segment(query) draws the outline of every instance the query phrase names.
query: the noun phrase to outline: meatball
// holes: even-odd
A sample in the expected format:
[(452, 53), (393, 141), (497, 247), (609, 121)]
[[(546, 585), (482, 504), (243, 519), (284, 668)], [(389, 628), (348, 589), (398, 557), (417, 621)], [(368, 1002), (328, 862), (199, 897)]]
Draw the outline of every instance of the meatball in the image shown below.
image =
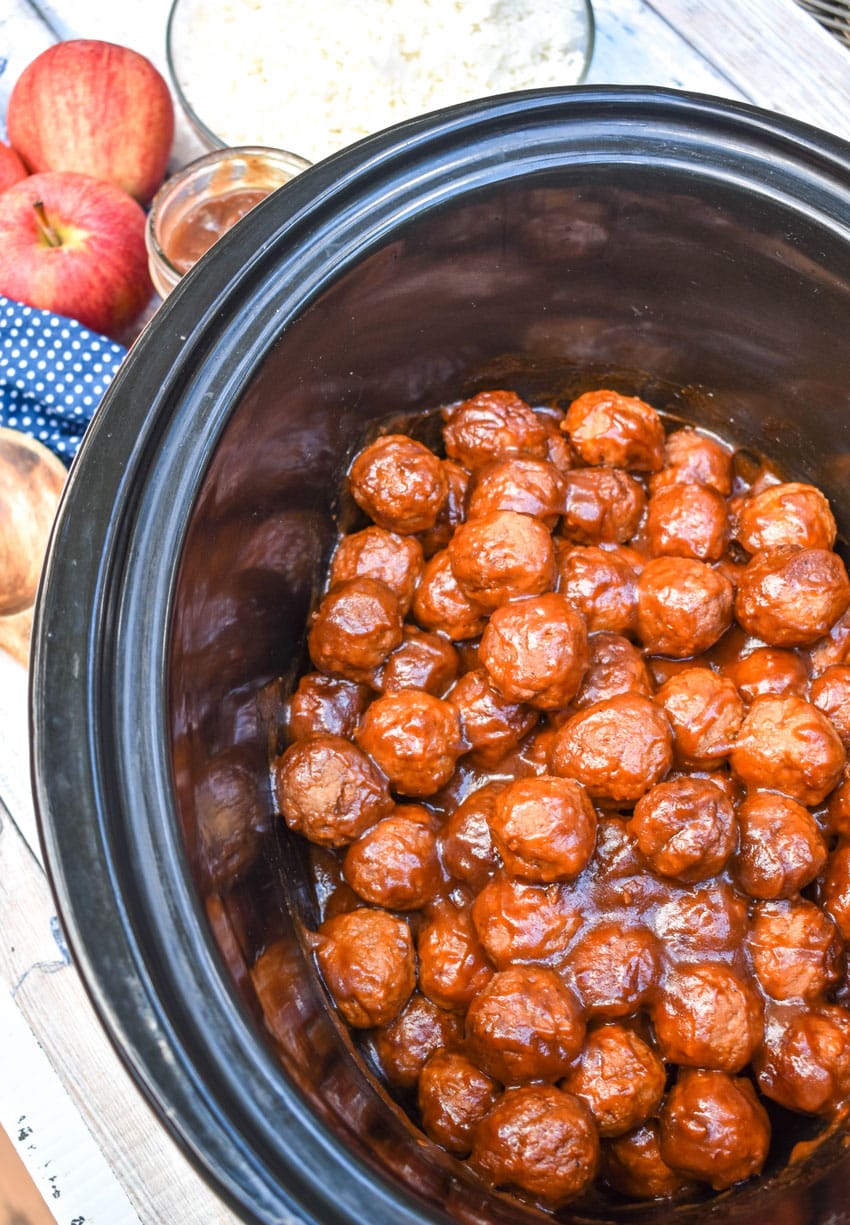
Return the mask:
[(714, 881), (710, 887), (675, 892), (658, 907), (654, 919), (654, 930), (670, 956), (680, 959), (688, 959), (707, 953), (724, 953), (740, 948), (747, 930), (748, 918), (746, 901), (726, 881)]
[(689, 558), (661, 557), (649, 561), (638, 579), (638, 637), (649, 653), (681, 658), (686, 658), (701, 654), (716, 642), (730, 626), (732, 618), (733, 588), (728, 578), (704, 563)]
[(660, 1153), (660, 1130), (657, 1120), (649, 1119), (637, 1128), (610, 1141), (603, 1155), (603, 1170), (606, 1181), (624, 1196), (641, 1199), (669, 1199), (691, 1190), (691, 1185), (687, 1179), (667, 1165)]
[(448, 696), (448, 700), (458, 711), (465, 740), (470, 747), (478, 764), (485, 766), (495, 765), (522, 740), (538, 720), (538, 713), (527, 705), (509, 701), (494, 687), (486, 670), (482, 668), (465, 673)]
[(446, 501), (436, 520), (434, 527), (418, 534), (425, 557), (429, 557), (446, 547), (456, 527), (465, 517), (465, 510), (470, 479), (470, 474), (465, 468), (451, 460), (441, 460), (441, 466), (447, 482), (448, 494)]
[(668, 435), (665, 442), (663, 468), (650, 477), (650, 489), (653, 494), (665, 487), (679, 483), (701, 485), (712, 489), (725, 497), (731, 493), (733, 472), (732, 454), (727, 448), (711, 438), (687, 426)]
[(384, 695), (374, 701), (366, 711), (356, 735), (360, 747), (371, 756), (388, 778), (391, 786), (401, 794), (418, 797), (432, 795), (445, 785), (452, 776), (457, 759), (466, 747), (462, 737), (459, 717), (456, 708), (447, 702), (419, 690), (404, 690)]
[(829, 857), (821, 884), (820, 901), (826, 911), (832, 916), (845, 940), (850, 940), (850, 842), (842, 840)]
[(651, 999), (658, 986), (660, 970), (660, 959), (657, 941), (649, 929), (639, 926), (626, 926), (614, 921), (599, 923), (580, 939), (571, 953), (570, 965), (578, 992), (588, 1015), (607, 1019), (623, 1017), (635, 1013)]
[(544, 425), (525, 402), (513, 391), (483, 391), (472, 398), (443, 410), (445, 423), (443, 434), (447, 454), (472, 472), (494, 461), (522, 455), (545, 460), (547, 453), (547, 433)]
[(444, 1051), (433, 1054), (423, 1067), (418, 1086), (418, 1102), (423, 1129), (430, 1138), (448, 1150), (462, 1156), (471, 1151), (476, 1124), (488, 1113), (500, 1094), (500, 1089), (494, 1080), (481, 1071), (462, 1053)]
[(764, 992), (776, 1000), (801, 999), (814, 1002), (839, 981), (843, 966), (843, 945), (838, 931), (832, 920), (817, 906), (803, 899), (798, 899), (759, 903), (755, 908), (748, 944), (754, 971)]
[(631, 469), (636, 471), (653, 472), (661, 468), (664, 454), (664, 427), (656, 410), (639, 398), (626, 396), (614, 391), (601, 389), (586, 392), (571, 403), (561, 427), (569, 435), (572, 445), (586, 464)]
[(708, 1183), (718, 1192), (760, 1172), (766, 1159), (770, 1143), (770, 1123), (750, 1081), (744, 1078), (735, 1078), (717, 1070), (683, 1069), (660, 1114), (660, 1154), (666, 1163), (681, 1173)]
[(538, 519), (509, 510), (493, 512), (460, 525), (449, 542), (448, 549), (453, 571), (458, 584), (469, 600), (485, 609), (492, 610), (512, 599), (525, 595), (538, 595), (553, 588), (555, 573), (554, 549), (549, 531)]
[(769, 646), (796, 647), (811, 645), (824, 635), (850, 605), (850, 586), (844, 564), (837, 554), (825, 549), (785, 547), (755, 553), (740, 576), (735, 602), (735, 616), (745, 630)]
[(556, 972), (546, 967), (517, 965), (495, 974), (487, 985), (471, 1002), (466, 1019), (467, 1050), (479, 1067), (505, 1085), (531, 1080), (554, 1080), (564, 1075), (582, 1046), (585, 1030), (582, 1012), (576, 1000)]
[(402, 616), (397, 596), (382, 582), (368, 577), (358, 577), (339, 584), (324, 597), (317, 610), (308, 637), (308, 647), (311, 660), (320, 671), (345, 677), (354, 681), (370, 681), (372, 673), (402, 641)]
[(343, 872), (345, 879), (358, 896), (371, 904), (395, 910), (419, 909), (433, 899), (441, 883), (441, 873), (437, 850), (437, 821), (428, 810), (418, 805), (398, 806), (393, 814), (382, 819), (349, 847), (344, 859)]
[(476, 934), (468, 909), (455, 906), (450, 900), (435, 903), (419, 931), (418, 944), (420, 991), (440, 1007), (451, 1010), (465, 1008), (479, 993), (492, 977), (493, 971)]
[(372, 695), (366, 685), (336, 677), (328, 677), (321, 673), (309, 673), (301, 677), (295, 692), (289, 700), (287, 727), (289, 739), (294, 741), (322, 733), (348, 738), (352, 737)]
[(439, 697), (443, 696), (455, 680), (459, 669), (459, 660), (457, 652), (450, 642), (438, 635), (422, 631), (415, 626), (406, 625), (403, 630), (404, 637), (400, 646), (390, 653), (385, 662), (375, 675), (374, 682), (379, 691), (386, 693), (409, 689), (420, 689)]
[(663, 1058), (670, 1062), (734, 1073), (746, 1066), (763, 1037), (763, 1004), (753, 984), (724, 963), (706, 961), (695, 965), (679, 965), (669, 970), (653, 1009), (653, 1019), (658, 1046)]
[(441, 1009), (416, 991), (401, 1013), (386, 1026), (376, 1030), (373, 1039), (375, 1054), (381, 1069), (391, 1084), (403, 1090), (415, 1087), (425, 1062), (435, 1052), (460, 1046), (463, 1039), (462, 1019), (459, 1014)]
[(561, 530), (568, 541), (578, 544), (597, 545), (603, 542), (624, 543), (633, 537), (637, 531), (646, 508), (646, 496), (640, 484), (626, 473), (618, 469), (604, 468), (582, 468), (567, 473), (564, 511)]
[(810, 701), (827, 716), (840, 737), (845, 748), (850, 748), (850, 665), (833, 665), (825, 669), (811, 684)]
[(678, 672), (662, 684), (656, 692), (655, 699), (665, 710), (673, 731), (676, 758), (682, 765), (698, 769), (710, 769), (726, 759), (734, 743), (745, 713), (743, 703), (733, 682), (707, 668), (694, 667)]
[(572, 779), (547, 776), (514, 780), (498, 797), (489, 820), (492, 838), (510, 875), (534, 883), (551, 883), (558, 880), (571, 880), (583, 870), (593, 853), (596, 835), (596, 813), (584, 789)]
[(690, 558), (705, 562), (719, 561), (726, 551), (730, 539), (726, 500), (714, 490), (698, 484), (675, 483), (657, 491), (650, 498), (647, 506), (646, 535), (649, 550), (655, 556), (674, 556)]
[(469, 600), (459, 586), (453, 572), (448, 549), (444, 549), (429, 559), (424, 568), (422, 577), (414, 598), (413, 613), (418, 623), (427, 630), (438, 631), (453, 641), (474, 638), (481, 634), (487, 623), (485, 610), (479, 605)]
[(391, 434), (379, 438), (360, 452), (353, 461), (349, 475), (351, 493), (357, 503), (379, 527), (404, 535), (424, 531), (433, 527), (448, 497), (448, 483), (440, 461), (436, 455), (421, 443), (405, 435)]
[(806, 668), (799, 655), (790, 650), (768, 647), (759, 647), (722, 668), (723, 672), (735, 685), (744, 701), (749, 704), (759, 696), (770, 694), (778, 696), (790, 695), (805, 698), (808, 681)]
[(498, 869), (499, 859), (491, 837), (489, 822), (497, 797), (506, 784), (496, 781), (488, 783), (469, 794), (452, 812), (444, 828), (442, 836), (442, 856), (445, 867), (454, 879), (478, 891)]
[(836, 540), (837, 529), (828, 501), (821, 491), (811, 485), (795, 482), (769, 486), (745, 499), (738, 513), (734, 537), (749, 554), (782, 547), (832, 549)]
[(630, 693), (616, 696), (588, 707), (572, 716), (557, 733), (552, 752), (552, 773), (572, 778), (584, 785), (591, 797), (615, 806), (634, 802), (665, 776), (673, 763), (672, 740), (669, 724), (663, 711), (653, 702), (638, 694)]
[(602, 631), (591, 635), (588, 641), (588, 665), (580, 688), (574, 700), (574, 707), (581, 709), (621, 694), (636, 693), (648, 698), (652, 696), (653, 690), (652, 680), (643, 655), (631, 642), (618, 634)]
[(637, 574), (625, 550), (592, 546), (576, 546), (565, 549), (559, 563), (559, 590), (585, 620), (588, 632), (609, 631), (618, 634), (630, 635), (635, 632), (637, 613)]
[(559, 1086), (586, 1102), (602, 1137), (617, 1136), (637, 1126), (656, 1111), (663, 1097), (667, 1073), (660, 1058), (634, 1031), (620, 1024), (608, 1024), (590, 1033), (575, 1064)]
[(742, 724), (730, 757), (730, 765), (735, 776), (749, 789), (776, 789), (807, 806), (819, 804), (839, 781), (845, 762), (845, 754), (840, 739), (827, 718), (814, 705), (792, 696), (780, 697), (764, 696), (755, 699)]
[(382, 582), (396, 594), (403, 615), (408, 612), (424, 565), (422, 546), (412, 536), (403, 536), (372, 525), (362, 531), (342, 536), (332, 559), (329, 580), (329, 588), (357, 577), (369, 577)]
[(504, 970), (519, 962), (543, 962), (561, 959), (582, 922), (580, 907), (561, 886), (555, 885), (543, 887), (497, 875), (479, 893), (472, 907), (473, 921), (482, 946), (497, 969)]
[(758, 1085), (764, 1095), (790, 1110), (814, 1114), (828, 1114), (850, 1095), (850, 1011), (838, 1005), (823, 1005), (816, 1008), (785, 1011), (773, 1018), (768, 1026), (764, 1043), (754, 1062)]
[(488, 515), (495, 511), (511, 510), (538, 518), (550, 529), (554, 527), (563, 509), (565, 497), (564, 477), (555, 465), (547, 461), (528, 457), (518, 457), (499, 461), (489, 465), (478, 473), (469, 498), (467, 517), (471, 519)]
[(790, 898), (813, 881), (826, 862), (826, 847), (817, 825), (809, 810), (789, 797), (771, 791), (752, 791), (738, 807), (740, 842), (734, 865), (735, 876), (741, 888), (752, 897), (767, 900)]
[(386, 780), (368, 756), (347, 740), (337, 736), (318, 734), (298, 741), (274, 762), (273, 771), (277, 805), (290, 829), (321, 845), (339, 847), (353, 841), (372, 825), (392, 811), (393, 806)]
[(587, 634), (582, 620), (562, 594), (549, 593), (502, 606), (493, 613), (481, 639), (479, 659), (497, 688), (508, 701), (524, 702), (538, 709), (549, 710), (566, 706), (578, 690), (587, 664)]
[(599, 1138), (588, 1108), (581, 1100), (550, 1085), (531, 1085), (508, 1090), (476, 1129), (471, 1161), (473, 1168), (492, 1186), (518, 1188), (555, 1208), (582, 1194), (593, 1182), (599, 1163)]
[(381, 910), (362, 908), (332, 917), (320, 926), (316, 940), (316, 957), (324, 980), (340, 1011), (350, 1026), (360, 1028), (386, 1025), (400, 1013), (413, 991), (416, 980), (415, 956), (409, 928), (405, 922)]
[(685, 776), (659, 783), (637, 801), (629, 827), (642, 853), (656, 873), (688, 883), (706, 880), (720, 872), (737, 845), (737, 826), (733, 806), (720, 788), (708, 780)]

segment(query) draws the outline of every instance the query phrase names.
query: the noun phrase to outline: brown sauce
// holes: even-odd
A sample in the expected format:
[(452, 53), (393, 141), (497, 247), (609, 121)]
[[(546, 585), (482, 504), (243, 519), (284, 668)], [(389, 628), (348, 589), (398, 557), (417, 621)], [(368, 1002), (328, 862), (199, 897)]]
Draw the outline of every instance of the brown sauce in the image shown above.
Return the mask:
[(182, 273), (187, 272), (212, 246), (218, 239), (258, 204), (270, 194), (270, 189), (242, 188), (202, 200), (194, 205), (182, 216), (168, 236), (166, 254), (173, 265)]

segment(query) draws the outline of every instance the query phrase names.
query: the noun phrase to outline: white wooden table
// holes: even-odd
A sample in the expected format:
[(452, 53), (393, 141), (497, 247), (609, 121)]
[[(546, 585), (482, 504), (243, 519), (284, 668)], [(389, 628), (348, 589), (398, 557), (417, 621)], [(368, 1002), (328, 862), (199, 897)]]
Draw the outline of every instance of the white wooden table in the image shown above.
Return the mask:
[[(102, 1032), (63, 945), (51, 895), (39, 858), (28, 782), (25, 672), (0, 652), (0, 1048), (4, 1053), (0, 1084), (0, 1123), (9, 1131), (60, 1225), (218, 1225), (237, 1219), (202, 1182), (146, 1106)], [(850, 54), (790, 0), (594, 0), (596, 45), (587, 80), (591, 83), (648, 84), (684, 88), (750, 102), (793, 116), (850, 139)], [(7, 61), (0, 77), (0, 115), (20, 70), (42, 49), (62, 38), (95, 37), (130, 45), (149, 56), (165, 74), (165, 30), (169, 0), (0, 0), (0, 59)], [(179, 119), (172, 164), (179, 165), (202, 151), (185, 120)]]

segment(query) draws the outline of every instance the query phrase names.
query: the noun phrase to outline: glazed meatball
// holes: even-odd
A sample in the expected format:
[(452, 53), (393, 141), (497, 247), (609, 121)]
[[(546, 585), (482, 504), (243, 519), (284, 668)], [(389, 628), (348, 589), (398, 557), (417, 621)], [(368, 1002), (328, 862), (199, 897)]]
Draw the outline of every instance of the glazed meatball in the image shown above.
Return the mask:
[(686, 668), (663, 683), (655, 694), (655, 701), (664, 708), (673, 730), (673, 745), (678, 763), (698, 770), (709, 770), (728, 758), (744, 717), (744, 705), (733, 682), (707, 668)]
[(523, 457), (498, 461), (489, 465), (477, 474), (469, 499), (467, 517), (471, 519), (488, 515), (495, 511), (511, 510), (538, 518), (550, 529), (554, 527), (563, 509), (565, 497), (564, 477), (557, 467), (545, 460)]
[(803, 899), (798, 899), (760, 903), (755, 907), (748, 944), (754, 971), (764, 992), (774, 999), (782, 1001), (795, 998), (812, 1001), (823, 995), (838, 982), (843, 966), (842, 942), (835, 924), (819, 907)]
[(404, 535), (424, 531), (433, 527), (447, 499), (449, 487), (439, 458), (421, 443), (405, 435), (391, 434), (379, 438), (360, 452), (352, 463), (349, 475), (351, 492), (356, 502), (379, 527)]
[(443, 434), (447, 455), (472, 472), (494, 461), (519, 456), (545, 459), (547, 454), (547, 433), (544, 425), (520, 397), (511, 391), (484, 391), (468, 400), (443, 410), (445, 424)]
[(460, 525), (447, 546), (454, 574), (460, 588), (470, 601), (488, 610), (493, 610), (508, 601), (524, 595), (538, 595), (553, 588), (555, 573), (554, 549), (549, 531), (539, 520), (530, 516), (508, 510), (493, 512)]
[(663, 425), (656, 410), (639, 398), (626, 396), (611, 390), (595, 390), (584, 393), (570, 404), (561, 427), (569, 436), (572, 445), (586, 464), (631, 469), (636, 471), (653, 472), (662, 468), (665, 438)]
[(629, 635), (635, 632), (637, 613), (637, 574), (625, 549), (591, 546), (574, 546), (564, 550), (559, 562), (559, 590), (584, 619), (589, 632), (608, 631), (618, 634)]
[(546, 431), (546, 442), (547, 446), (546, 457), (549, 463), (553, 464), (562, 475), (566, 473), (576, 466), (577, 457), (567, 437), (560, 427), (565, 414), (560, 410), (551, 406), (535, 409), (535, 414), (542, 423)]
[(441, 460), (441, 467), (447, 482), (448, 495), (433, 527), (418, 534), (425, 557), (429, 557), (446, 547), (456, 527), (465, 517), (465, 511), (470, 479), (470, 474), (465, 468), (451, 460)]
[(343, 870), (345, 879), (358, 896), (371, 904), (395, 910), (408, 910), (421, 908), (435, 896), (441, 882), (441, 875), (437, 849), (437, 821), (428, 810), (418, 805), (397, 806), (393, 814), (381, 820), (349, 847), (344, 859)]
[(459, 1014), (441, 1009), (419, 993), (415, 991), (404, 1009), (390, 1024), (375, 1031), (373, 1039), (375, 1054), (381, 1069), (391, 1084), (403, 1090), (415, 1087), (425, 1062), (435, 1052), (460, 1046), (463, 1039), (463, 1024)]
[(580, 688), (574, 700), (574, 706), (579, 710), (621, 694), (636, 693), (648, 698), (652, 696), (653, 689), (652, 680), (642, 653), (627, 639), (617, 634), (602, 631), (591, 635), (588, 641), (588, 665)]
[(518, 965), (496, 973), (470, 1004), (466, 1019), (467, 1050), (479, 1067), (505, 1085), (531, 1080), (554, 1080), (564, 1075), (582, 1046), (585, 1030), (582, 1012), (575, 998), (556, 972), (546, 967)]
[(813, 881), (826, 862), (826, 846), (815, 821), (808, 809), (789, 797), (770, 791), (752, 791), (738, 807), (740, 842), (734, 865), (735, 876), (741, 888), (752, 897), (767, 900), (790, 898)]
[(359, 745), (379, 766), (395, 790), (405, 795), (419, 797), (432, 795), (447, 783), (453, 773), (457, 759), (465, 749), (457, 709), (447, 702), (419, 690), (404, 690), (385, 695), (375, 700), (367, 710), (356, 734)]
[(405, 625), (403, 632), (404, 636), (401, 645), (392, 651), (374, 677), (374, 682), (379, 691), (386, 693), (409, 689), (419, 689), (439, 697), (443, 696), (455, 680), (459, 669), (459, 658), (456, 650), (446, 639), (438, 635), (422, 631), (415, 626)]
[(668, 1062), (735, 1073), (746, 1066), (763, 1037), (763, 1004), (753, 984), (724, 963), (706, 961), (695, 965), (679, 965), (669, 970), (653, 1010), (656, 1039), (662, 1056)]
[(418, 1102), (423, 1129), (430, 1138), (451, 1152), (461, 1155), (469, 1154), (472, 1146), (475, 1127), (494, 1105), (501, 1091), (494, 1080), (481, 1071), (464, 1055), (458, 1052), (438, 1052), (429, 1058), (422, 1070), (418, 1087)]
[(424, 565), (422, 547), (416, 539), (373, 526), (341, 538), (331, 563), (329, 588), (354, 578), (366, 576), (382, 582), (396, 594), (403, 615), (408, 612)]
[(483, 766), (495, 765), (522, 740), (538, 720), (538, 713), (527, 705), (509, 701), (494, 687), (486, 670), (482, 668), (465, 673), (448, 696), (448, 701), (458, 710), (464, 737), (474, 755), (474, 761)]
[(673, 1168), (695, 1179), (709, 1183), (716, 1190), (723, 1190), (761, 1171), (768, 1153), (770, 1142), (770, 1123), (750, 1081), (744, 1078), (735, 1078), (717, 1070), (683, 1069), (676, 1084), (670, 1092), (660, 1115), (660, 1150), (663, 1160)]
[(850, 940), (850, 842), (842, 840), (829, 857), (820, 890), (820, 901), (827, 912), (832, 916), (845, 940)]
[(659, 1057), (634, 1031), (619, 1024), (609, 1024), (589, 1033), (578, 1059), (559, 1086), (586, 1102), (602, 1137), (617, 1136), (637, 1126), (655, 1112), (663, 1097), (666, 1080), (666, 1071)]
[(447, 870), (454, 879), (476, 890), (481, 889), (499, 867), (498, 855), (492, 841), (489, 822), (497, 798), (506, 783), (497, 781), (485, 784), (469, 794), (452, 812), (444, 828), (441, 841), (443, 862)]
[(626, 805), (637, 800), (665, 776), (673, 763), (672, 740), (669, 724), (663, 711), (653, 702), (638, 694), (630, 693), (616, 696), (586, 708), (569, 718), (557, 733), (552, 752), (552, 772), (559, 776), (572, 778), (584, 785), (591, 797), (605, 804)]
[(658, 1121), (651, 1118), (637, 1128), (610, 1141), (603, 1154), (603, 1170), (606, 1181), (624, 1196), (641, 1199), (670, 1199), (691, 1190), (690, 1181), (666, 1164), (660, 1154), (660, 1131)]
[(811, 674), (818, 677), (828, 666), (850, 662), (850, 609), (847, 609), (830, 628), (827, 634), (816, 642), (807, 652)]
[(362, 908), (332, 917), (320, 926), (316, 940), (316, 957), (324, 980), (340, 1011), (350, 1026), (360, 1028), (386, 1025), (398, 1015), (411, 995), (416, 981), (414, 950), (409, 928), (405, 922), (381, 910)]
[(811, 684), (810, 701), (827, 716), (840, 737), (845, 748), (850, 747), (850, 665), (834, 665), (825, 669)]
[(342, 676), (354, 681), (369, 681), (373, 672), (402, 641), (402, 616), (397, 596), (382, 582), (368, 577), (358, 577), (341, 583), (326, 595), (317, 609), (308, 638), (309, 655), (316, 668), (323, 672)]
[(701, 485), (714, 490), (726, 498), (732, 491), (733, 464), (731, 452), (712, 438), (690, 427), (686, 427), (669, 434), (665, 441), (663, 468), (650, 477), (650, 489), (653, 494), (663, 488), (677, 483)]
[(638, 579), (638, 637), (649, 653), (682, 659), (701, 654), (716, 642), (730, 626), (732, 618), (733, 588), (728, 578), (704, 563), (689, 558), (659, 557), (649, 562)]
[(481, 638), (479, 658), (495, 686), (508, 701), (527, 703), (536, 709), (551, 710), (566, 706), (579, 689), (587, 663), (587, 636), (583, 620), (562, 595), (548, 593), (503, 606), (493, 613)]
[(420, 583), (414, 598), (413, 613), (418, 623), (427, 630), (438, 631), (452, 641), (474, 638), (481, 634), (487, 623), (485, 610), (479, 605), (469, 600), (459, 586), (453, 572), (448, 549), (444, 549), (429, 559), (425, 566)]
[(807, 806), (819, 804), (839, 781), (845, 762), (844, 748), (829, 720), (814, 705), (792, 696), (780, 697), (765, 696), (755, 699), (742, 724), (730, 757), (731, 768), (736, 777), (749, 789), (776, 789)]
[(550, 1085), (531, 1085), (508, 1090), (476, 1129), (471, 1159), (472, 1167), (492, 1186), (518, 1188), (555, 1208), (582, 1194), (593, 1182), (599, 1163), (599, 1138), (588, 1108), (581, 1100)]
[(624, 543), (633, 537), (637, 531), (646, 508), (646, 496), (640, 484), (626, 473), (618, 469), (602, 468), (583, 468), (567, 473), (564, 512), (561, 529), (565, 538), (574, 544), (598, 545), (604, 542)]
[(435, 904), (419, 931), (418, 943), (420, 991), (440, 1007), (451, 1010), (465, 1008), (479, 993), (492, 977), (493, 971), (476, 934), (468, 909), (455, 906), (450, 900)]
[(514, 780), (498, 797), (489, 821), (493, 840), (507, 871), (514, 876), (533, 883), (550, 883), (560, 880), (571, 880), (583, 870), (593, 853), (596, 835), (596, 813), (584, 789), (571, 778), (544, 776)]
[(654, 930), (670, 957), (687, 960), (706, 953), (725, 953), (740, 948), (747, 930), (748, 919), (746, 902), (726, 881), (713, 881), (710, 887), (675, 892), (658, 907), (654, 917)]
[(840, 835), (844, 837), (850, 836), (850, 770), (846, 765), (840, 782), (833, 792), (828, 797), (825, 811), (823, 815), (825, 832)]
[(496, 876), (479, 893), (472, 907), (473, 921), (482, 946), (497, 969), (504, 970), (519, 962), (546, 962), (561, 959), (582, 922), (580, 908), (565, 889), (557, 885), (541, 887), (503, 876)]
[(372, 825), (392, 811), (393, 806), (386, 780), (369, 757), (356, 746), (342, 737), (319, 734), (298, 741), (274, 762), (273, 771), (277, 805), (290, 829), (321, 845), (339, 847), (353, 841)]
[(690, 883), (706, 880), (720, 872), (737, 845), (737, 825), (732, 804), (717, 786), (708, 780), (686, 776), (659, 783), (637, 801), (629, 827), (642, 853), (654, 871), (663, 876)]
[(770, 646), (783, 647), (798, 647), (814, 644), (847, 609), (850, 602), (850, 586), (844, 564), (837, 554), (825, 549), (785, 546), (772, 550), (755, 553), (740, 575), (735, 602), (735, 616), (748, 633)]
[(371, 697), (370, 689), (365, 685), (337, 677), (328, 677), (321, 673), (308, 673), (302, 677), (288, 704), (287, 732), (291, 742), (322, 733), (348, 738), (352, 737)]
[(722, 496), (714, 490), (697, 484), (676, 483), (659, 490), (650, 497), (647, 507), (646, 538), (650, 552), (655, 556), (678, 556), (706, 562), (718, 561), (725, 554), (729, 540), (729, 527), (726, 502)]
[(808, 681), (806, 668), (799, 655), (792, 651), (778, 648), (759, 647), (724, 667), (723, 672), (735, 685), (744, 702), (749, 704), (757, 697), (770, 694), (778, 696), (790, 695), (805, 698)]
[(660, 970), (660, 956), (656, 939), (646, 927), (626, 926), (616, 922), (603, 922), (593, 928), (578, 941), (570, 956), (570, 968), (585, 1009), (589, 1016), (608, 1019), (623, 1017), (634, 1013), (651, 999), (658, 985)]
[(827, 1114), (850, 1095), (850, 1012), (838, 1005), (823, 1005), (816, 1008), (781, 1013), (774, 1017), (768, 1027), (764, 1043), (754, 1062), (758, 1085), (764, 1095), (790, 1110), (816, 1114)]
[(792, 482), (769, 486), (744, 500), (737, 516), (735, 537), (744, 549), (751, 554), (782, 547), (832, 549), (836, 540), (837, 528), (826, 497), (816, 488), (807, 484)]

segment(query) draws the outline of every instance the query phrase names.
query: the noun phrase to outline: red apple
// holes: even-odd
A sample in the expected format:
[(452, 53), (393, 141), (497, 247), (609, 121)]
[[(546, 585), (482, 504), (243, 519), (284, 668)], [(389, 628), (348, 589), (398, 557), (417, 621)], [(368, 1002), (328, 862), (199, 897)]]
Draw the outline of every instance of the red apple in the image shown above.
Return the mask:
[(26, 177), (28, 172), (17, 153), (9, 146), (0, 141), (0, 192), (5, 191), (8, 187)]
[(88, 176), (67, 172), (54, 172), (29, 176), (0, 195), (0, 293), (27, 304), (74, 318), (93, 330), (114, 336), (140, 314), (153, 295), (145, 244), (145, 213), (139, 204), (119, 188)]
[(170, 93), (164, 78), (147, 58), (128, 48), (97, 40), (80, 40), (57, 43), (42, 53), (26, 67), (13, 88), (7, 108), (8, 139), (31, 171), (74, 171), (109, 181), (146, 204), (164, 179), (174, 133), (174, 112)]

